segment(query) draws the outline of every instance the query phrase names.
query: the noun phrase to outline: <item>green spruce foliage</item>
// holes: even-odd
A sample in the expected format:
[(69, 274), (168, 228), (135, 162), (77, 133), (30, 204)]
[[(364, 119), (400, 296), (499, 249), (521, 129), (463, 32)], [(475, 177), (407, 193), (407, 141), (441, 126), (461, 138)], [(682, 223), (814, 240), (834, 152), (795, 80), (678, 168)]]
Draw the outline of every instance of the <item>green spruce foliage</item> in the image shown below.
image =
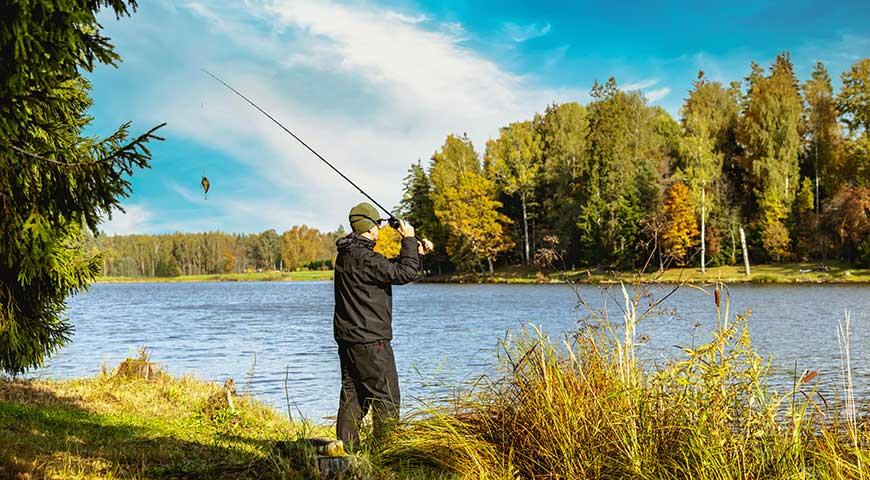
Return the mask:
[(86, 2), (70, 1), (26, 0), (4, 4), (0, 9), (0, 129), (0, 263), (0, 369), (13, 374), (38, 365), (70, 338), (71, 328), (64, 317), (66, 297), (87, 287), (101, 269), (101, 258), (87, 254), (81, 247), (83, 229), (96, 230), (99, 221), (119, 206), (119, 199), (129, 194), (129, 174), (148, 165), (150, 154), (146, 143), (157, 138), (153, 130), (129, 139), (129, 122), (105, 138), (84, 137), (81, 130), (92, 120), (86, 113), (91, 103), (88, 93), (90, 85), (82, 75), (99, 63), (115, 65), (120, 59), (107, 38), (101, 35), (96, 16), (101, 7), (111, 10), (118, 17), (130, 15), (137, 3), (114, 0)]

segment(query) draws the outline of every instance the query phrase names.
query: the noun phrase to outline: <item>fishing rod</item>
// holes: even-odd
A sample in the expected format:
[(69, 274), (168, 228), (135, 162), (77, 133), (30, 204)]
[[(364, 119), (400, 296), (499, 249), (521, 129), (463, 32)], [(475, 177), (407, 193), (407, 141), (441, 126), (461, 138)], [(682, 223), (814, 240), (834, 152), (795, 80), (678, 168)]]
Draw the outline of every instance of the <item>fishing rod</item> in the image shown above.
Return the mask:
[(355, 188), (363, 195), (388, 215), (388, 223), (394, 228), (400, 227), (400, 220), (388, 210), (368, 194), (360, 187), (299, 137), (251, 100), (217, 76), (205, 69), (201, 70), (219, 82), (244, 100), (259, 111), (305, 147)]

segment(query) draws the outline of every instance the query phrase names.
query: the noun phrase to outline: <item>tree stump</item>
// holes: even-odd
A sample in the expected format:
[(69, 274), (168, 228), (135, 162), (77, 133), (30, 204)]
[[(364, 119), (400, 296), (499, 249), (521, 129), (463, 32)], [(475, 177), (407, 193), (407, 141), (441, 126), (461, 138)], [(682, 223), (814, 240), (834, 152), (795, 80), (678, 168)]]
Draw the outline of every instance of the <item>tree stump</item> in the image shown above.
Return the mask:
[(320, 478), (323, 480), (354, 479), (359, 477), (356, 474), (356, 458), (350, 455), (346, 455), (335, 457), (323, 456), (321, 455), (317, 457), (318, 468), (320, 473)]

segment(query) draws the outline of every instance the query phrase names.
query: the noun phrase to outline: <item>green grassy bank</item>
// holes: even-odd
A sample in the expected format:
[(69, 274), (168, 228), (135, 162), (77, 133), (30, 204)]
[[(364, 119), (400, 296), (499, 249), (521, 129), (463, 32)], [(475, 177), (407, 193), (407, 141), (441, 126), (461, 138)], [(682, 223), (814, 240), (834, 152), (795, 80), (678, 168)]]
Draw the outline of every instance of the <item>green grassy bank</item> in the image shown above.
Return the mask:
[(199, 275), (186, 275), (171, 277), (134, 277), (106, 276), (98, 278), (98, 283), (127, 283), (150, 282), (245, 282), (268, 281), (306, 281), (329, 280), (333, 279), (333, 272), (329, 270), (323, 271), (311, 271), (279, 272), (278, 271), (266, 272), (234, 273)]
[[(441, 283), (515, 283), (520, 284), (564, 282), (566, 277), (574, 282), (591, 284), (641, 281), (647, 283), (711, 283), (715, 282), (734, 283), (784, 284), (799, 283), (870, 283), (870, 268), (855, 268), (842, 264), (828, 264), (824, 270), (814, 263), (791, 263), (752, 266), (750, 277), (745, 275), (742, 266), (709, 267), (704, 275), (696, 268), (673, 268), (638, 275), (636, 272), (624, 272), (581, 269), (564, 272), (544, 272), (533, 268), (517, 267), (498, 268), (494, 276), (473, 273), (425, 277), (422, 282)], [(98, 283), (177, 282), (231, 282), (332, 280), (333, 271), (300, 271), (296, 272), (262, 272), (203, 275), (188, 275), (173, 277), (101, 277)]]
[(639, 280), (644, 283), (713, 283), (717, 282), (730, 283), (788, 284), (799, 283), (870, 283), (870, 269), (854, 268), (841, 264), (829, 264), (823, 270), (816, 263), (791, 263), (785, 264), (755, 265), (751, 267), (751, 275), (745, 276), (743, 266), (708, 267), (705, 274), (701, 273), (699, 268), (673, 268), (647, 273), (608, 271), (581, 269), (564, 272), (543, 272), (532, 268), (512, 267), (497, 269), (493, 277), (476, 273), (430, 277), (425, 281), (451, 283), (559, 283), (569, 279), (573, 282), (592, 284), (625, 282), (632, 283)]

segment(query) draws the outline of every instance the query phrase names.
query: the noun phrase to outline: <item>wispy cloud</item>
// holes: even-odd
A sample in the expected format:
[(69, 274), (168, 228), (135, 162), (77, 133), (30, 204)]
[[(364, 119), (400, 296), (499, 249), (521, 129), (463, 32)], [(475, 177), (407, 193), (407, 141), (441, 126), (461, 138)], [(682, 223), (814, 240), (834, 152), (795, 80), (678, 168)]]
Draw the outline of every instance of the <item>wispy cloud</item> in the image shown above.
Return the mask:
[(124, 206), (124, 211), (116, 210), (112, 212), (111, 219), (107, 219), (97, 227), (102, 232), (109, 235), (124, 235), (136, 233), (141, 233), (152, 230), (150, 222), (154, 215), (147, 207), (137, 204), (128, 204)]
[(657, 84), (660, 80), (653, 78), (645, 79), (635, 82), (627, 83), (620, 86), (619, 88), (624, 91), (632, 91), (643, 90), (653, 86)]
[(671, 88), (665, 87), (661, 88), (644, 92), (644, 96), (651, 102), (656, 102), (661, 99), (667, 96), (671, 92)]
[(515, 42), (522, 42), (547, 35), (551, 31), (551, 26), (548, 22), (540, 27), (537, 23), (525, 24), (518, 24), (511, 22), (507, 22), (503, 24), (503, 29), (508, 36)]
[(429, 19), (425, 14), (412, 15), (407, 15), (399, 12), (391, 11), (386, 12), (386, 16), (393, 18), (406, 23), (412, 24), (416, 24), (421, 23)]

